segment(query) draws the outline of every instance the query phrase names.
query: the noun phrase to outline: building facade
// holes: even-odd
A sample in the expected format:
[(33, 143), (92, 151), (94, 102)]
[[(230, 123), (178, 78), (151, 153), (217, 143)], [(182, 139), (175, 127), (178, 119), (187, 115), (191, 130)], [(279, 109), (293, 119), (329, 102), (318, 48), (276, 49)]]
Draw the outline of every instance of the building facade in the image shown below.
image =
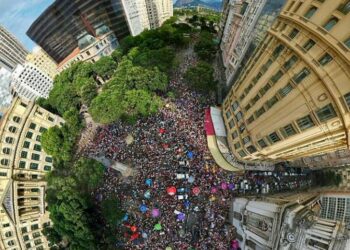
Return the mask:
[(28, 249), (45, 250), (49, 248), (46, 238), (42, 235), (41, 231), (45, 226), (50, 224), (49, 216), (46, 210), (45, 195), (46, 183), (44, 177), (52, 168), (52, 158), (42, 150), (40, 140), (41, 134), (50, 127), (62, 124), (63, 120), (59, 117), (52, 114), (31, 102), (27, 102), (15, 97), (10, 108), (0, 122), (0, 197), (1, 201), (0, 218), (0, 249), (9, 250)]
[(146, 1), (146, 5), (150, 27), (151, 28), (157, 28), (161, 26), (166, 20), (173, 16), (173, 4), (171, 0), (144, 0)]
[(349, 191), (338, 191), (340, 192), (336, 192), (326, 193), (321, 196), (321, 201), (322, 207), (320, 215), (321, 218), (325, 219), (341, 221), (350, 226), (350, 195)]
[(133, 24), (127, 21), (129, 16), (124, 7), (125, 0), (102, 0), (98, 1), (92, 0), (80, 0), (76, 1), (66, 0), (57, 0), (51, 5), (36, 19), (27, 32), (27, 35), (36, 43), (45, 50), (47, 54), (51, 57), (59, 64), (78, 47), (78, 43), (84, 36), (86, 40), (96, 37), (99, 30), (103, 27), (107, 26), (119, 40), (131, 34), (134, 29), (129, 27)]
[(123, 5), (126, 12), (129, 25), (129, 28), (131, 32), (131, 35), (136, 35), (140, 34), (143, 30), (148, 29), (150, 29), (150, 24), (148, 18), (146, 7), (146, 3), (145, 0), (122, 0)]
[(235, 198), (232, 204), (230, 214), (231, 222), (236, 229), (238, 242), (241, 249), (250, 250), (262, 249), (267, 250), (272, 249), (289, 250), (342, 249), (346, 249), (346, 245), (350, 243), (349, 238), (349, 232), (343, 222), (336, 220), (324, 219), (319, 216), (321, 207), (319, 197), (317, 193), (302, 193), (298, 194), (286, 194), (282, 196), (271, 196), (257, 199)]
[(228, 140), (233, 154), (240, 159), (253, 160), (285, 160), (292, 161), (300, 158), (327, 154), (327, 153), (349, 149), (350, 103), (350, 32), (348, 25), (350, 18), (350, 1), (333, 0), (317, 1), (307, 0), (305, 1), (287, 1), (280, 14), (273, 25), (226, 97), (223, 104), (223, 114), (226, 127), (229, 135)]
[(97, 61), (102, 57), (111, 55), (113, 51), (117, 48), (118, 42), (113, 32), (109, 30), (105, 26), (107, 33), (103, 33), (99, 34), (96, 38), (91, 37), (88, 41), (88, 45), (81, 46), (82, 50), (78, 47), (59, 64), (57, 68), (58, 72), (60, 72), (70, 67), (74, 63), (80, 61), (85, 62), (89, 62), (93, 63)]
[(0, 68), (2, 67), (9, 71), (13, 71), (17, 65), (18, 64), (24, 64), (28, 52), (20, 42), (7, 30), (2, 26), (0, 24)]
[(35, 66), (44, 73), (48, 75), (49, 77), (53, 79), (58, 73), (57, 68), (57, 63), (41, 48), (37, 46), (37, 47), (34, 48), (32, 53), (28, 54), (26, 58), (26, 62), (28, 62)]
[(254, 37), (253, 31), (262, 10), (267, 0), (259, 0), (255, 1), (251, 0), (231, 0), (223, 5), (226, 9), (223, 10), (224, 14), (221, 24), (222, 31), (221, 36), (220, 46), (222, 59), (225, 69), (226, 84), (229, 85), (238, 69)]
[(15, 70), (12, 74), (12, 78), (10, 86), (13, 96), (18, 96), (23, 99), (30, 100), (34, 100), (40, 97), (48, 98), (50, 90), (51, 90), (53, 85), (53, 81), (48, 75), (43, 72), (37, 67), (30, 63), (25, 63), (25, 65), (18, 65)]

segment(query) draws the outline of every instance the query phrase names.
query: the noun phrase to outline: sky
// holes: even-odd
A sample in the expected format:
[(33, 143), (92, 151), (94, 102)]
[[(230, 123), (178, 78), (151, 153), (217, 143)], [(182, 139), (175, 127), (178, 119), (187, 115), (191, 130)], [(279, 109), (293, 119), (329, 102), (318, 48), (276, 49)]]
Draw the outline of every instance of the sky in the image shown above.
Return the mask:
[[(55, 0), (0, 0), (0, 24), (10, 31), (30, 52), (35, 45), (31, 40), (26, 34), (26, 32), (35, 19)], [(8, 106), (11, 100), (11, 96), (9, 88), (8, 88), (10, 80), (10, 73), (3, 69), (0, 69), (0, 108), (3, 106)]]
[(26, 32), (35, 19), (52, 3), (55, 1), (53, 0), (0, 0), (0, 24), (7, 28), (12, 34), (16, 36), (30, 52), (35, 45), (31, 40), (26, 34)]

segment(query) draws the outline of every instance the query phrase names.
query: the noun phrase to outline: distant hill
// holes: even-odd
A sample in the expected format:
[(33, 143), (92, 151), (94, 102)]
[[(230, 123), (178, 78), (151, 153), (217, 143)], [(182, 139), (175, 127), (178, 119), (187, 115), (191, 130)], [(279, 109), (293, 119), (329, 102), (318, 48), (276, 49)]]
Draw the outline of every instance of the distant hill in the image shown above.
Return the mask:
[(201, 6), (209, 8), (216, 10), (221, 10), (221, 8), (222, 0), (177, 0), (175, 4), (174, 3), (174, 7), (190, 7)]

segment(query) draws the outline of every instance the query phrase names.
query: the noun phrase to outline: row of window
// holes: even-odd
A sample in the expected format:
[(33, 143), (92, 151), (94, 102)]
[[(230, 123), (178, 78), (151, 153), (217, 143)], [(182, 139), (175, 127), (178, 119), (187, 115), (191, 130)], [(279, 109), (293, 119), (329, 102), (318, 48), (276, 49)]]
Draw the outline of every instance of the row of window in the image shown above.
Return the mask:
[[(281, 138), (280, 133), (285, 139), (298, 133), (300, 132), (296, 129), (295, 125), (296, 123), (300, 131), (304, 131), (315, 126), (316, 122), (313, 120), (311, 115), (307, 115), (303, 117), (298, 119), (297, 119), (295, 123), (293, 121), (293, 123), (287, 125), (280, 129), (279, 132), (275, 131), (270, 134), (266, 137), (267, 141), (271, 144), (277, 143), (277, 142), (281, 141), (282, 136)], [(320, 122), (324, 122), (330, 119), (337, 117), (337, 115), (332, 105), (333, 104), (328, 104), (315, 112), (317, 117)], [(259, 147), (264, 148), (268, 146), (268, 145), (264, 139), (262, 139), (258, 141)]]

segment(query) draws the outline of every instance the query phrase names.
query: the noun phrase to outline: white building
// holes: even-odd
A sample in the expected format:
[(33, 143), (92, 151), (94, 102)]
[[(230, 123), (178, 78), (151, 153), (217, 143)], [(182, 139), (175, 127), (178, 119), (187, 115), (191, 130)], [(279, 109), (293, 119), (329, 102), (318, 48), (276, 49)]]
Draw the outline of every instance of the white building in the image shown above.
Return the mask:
[(157, 28), (161, 26), (166, 20), (173, 16), (173, 5), (172, 0), (146, 0), (146, 2), (148, 17), (150, 25), (150, 28)]
[(230, 213), (230, 220), (232, 224), (236, 229), (238, 242), (241, 249), (248, 250), (270, 250), (274, 249), (285, 250), (317, 250), (346, 249), (345, 247), (349, 242), (349, 232), (346, 228), (345, 224), (338, 220), (320, 218), (320, 212), (321, 208), (318, 194), (314, 193), (304, 193), (300, 194), (286, 194), (256, 199), (237, 198), (233, 201)]
[(254, 37), (253, 31), (258, 19), (267, 0), (228, 0), (230, 1), (224, 4), (225, 9), (223, 11), (224, 14), (221, 23), (222, 34), (220, 46), (222, 53), (222, 58), (225, 69), (226, 83), (228, 85), (230, 84), (242, 61)]
[(150, 27), (146, 8), (146, 4), (145, 0), (122, 0), (122, 4), (123, 4), (131, 33), (131, 35), (135, 36), (139, 34), (146, 29), (149, 29)]
[(23, 64), (28, 53), (28, 52), (20, 42), (8, 31), (2, 26), (0, 24), (0, 68), (2, 67), (12, 72), (18, 64)]
[(59, 64), (57, 69), (60, 72), (68, 68), (75, 62), (81, 61), (84, 62), (90, 62), (94, 63), (104, 56), (109, 56), (117, 48), (118, 44), (117, 38), (111, 30), (106, 26), (101, 26), (96, 32), (96, 37), (90, 36), (92, 35), (87, 34), (80, 38), (78, 42), (79, 47), (78, 47)]
[(37, 67), (30, 63), (25, 63), (25, 65), (18, 65), (15, 70), (12, 74), (12, 80), (10, 85), (11, 91), (14, 96), (18, 96), (24, 99), (29, 100), (34, 100), (40, 97), (47, 98), (51, 89), (53, 85), (53, 80), (46, 74), (37, 68)]
[(50, 76), (53, 79), (58, 73), (57, 68), (57, 64), (41, 47), (37, 46), (33, 49), (32, 53), (28, 54), (26, 58), (26, 61), (33, 64), (34, 65), (43, 72)]

